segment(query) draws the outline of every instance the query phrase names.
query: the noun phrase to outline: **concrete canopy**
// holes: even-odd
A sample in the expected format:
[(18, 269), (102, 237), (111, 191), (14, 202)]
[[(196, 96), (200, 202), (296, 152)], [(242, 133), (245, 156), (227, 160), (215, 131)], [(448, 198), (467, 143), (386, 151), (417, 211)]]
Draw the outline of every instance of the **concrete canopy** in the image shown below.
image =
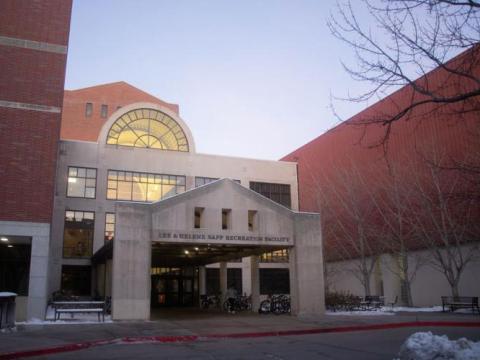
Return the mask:
[[(322, 313), (324, 308), (322, 247), (319, 214), (296, 213), (229, 179), (222, 179), (178, 195), (150, 204), (117, 202), (116, 207), (116, 235), (113, 246), (112, 303), (113, 317), (117, 319), (148, 319), (150, 314), (150, 295), (151, 289), (150, 272), (152, 266), (192, 265), (201, 265), (255, 255), (278, 249), (290, 248), (290, 277), (293, 313)], [(230, 217), (227, 228), (222, 221), (222, 211), (227, 209)], [(250, 224), (252, 213), (255, 218), (254, 224)], [(195, 212), (201, 213), (201, 219), (196, 218)]]

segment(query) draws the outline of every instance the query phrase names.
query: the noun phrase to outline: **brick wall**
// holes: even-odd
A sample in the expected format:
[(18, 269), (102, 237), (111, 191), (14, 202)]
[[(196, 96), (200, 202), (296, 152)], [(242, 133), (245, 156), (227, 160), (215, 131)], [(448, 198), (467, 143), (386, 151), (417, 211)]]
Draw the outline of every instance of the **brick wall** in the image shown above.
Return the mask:
[[(64, 97), (63, 108), (61, 132), (61, 138), (67, 140), (97, 141), (101, 129), (110, 116), (120, 107), (134, 103), (141, 102), (153, 103), (165, 107), (176, 114), (180, 113), (178, 105), (165, 102), (125, 82), (116, 82), (70, 91), (65, 91)], [(93, 111), (91, 116), (87, 117), (85, 115), (86, 102), (93, 103)], [(108, 105), (108, 112), (106, 118), (101, 117), (100, 114), (102, 104)]]
[[(57, 150), (60, 131), (61, 113), (11, 108), (0, 105), (0, 220), (42, 222), (51, 223)], [(45, 106), (62, 107), (65, 75), (66, 54), (37, 50), (16, 46), (0, 45), (0, 100), (37, 106)], [(66, 46), (68, 42), (71, 8), (72, 4), (71, 0), (1, 0), (0, 5), (0, 36)]]

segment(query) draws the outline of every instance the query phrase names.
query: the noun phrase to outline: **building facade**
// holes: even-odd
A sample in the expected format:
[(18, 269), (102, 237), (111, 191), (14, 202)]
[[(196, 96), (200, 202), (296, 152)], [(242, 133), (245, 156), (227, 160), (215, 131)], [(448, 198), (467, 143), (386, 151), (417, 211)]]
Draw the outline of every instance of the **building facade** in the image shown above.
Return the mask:
[[(192, 306), (198, 304), (199, 295), (209, 292), (226, 292), (225, 286), (235, 287), (238, 292), (249, 294), (293, 291), (300, 282), (291, 280), (309, 266), (293, 271), (302, 239), (301, 233), (316, 231), (317, 241), (311, 245), (318, 256), (315, 261), (321, 264), (321, 240), (317, 215), (298, 214), (296, 165), (291, 163), (219, 156), (196, 153), (193, 135), (178, 114), (178, 106), (166, 103), (123, 82), (66, 92), (59, 150), (49, 262), (49, 294), (59, 290), (79, 296), (112, 296), (114, 318), (148, 318), (150, 306)], [(119, 276), (127, 263), (140, 263), (134, 252), (119, 250), (123, 241), (144, 241), (143, 263), (132, 286), (144, 286), (138, 293), (146, 294), (137, 310), (129, 312), (133, 300), (125, 298), (126, 287)], [(148, 227), (131, 236), (130, 225), (120, 223), (119, 213), (125, 208), (145, 209)], [(315, 298), (314, 305), (298, 308), (297, 312), (308, 311), (319, 312), (322, 308), (323, 289), (320, 266), (315, 266), (306, 277), (315, 276), (315, 285), (305, 286), (322, 290)], [(155, 238), (153, 229), (167, 233), (179, 233), (188, 236), (173, 247), (170, 240)], [(169, 202), (176, 204), (165, 212), (165, 221), (155, 227), (151, 223), (156, 216), (153, 210)], [(186, 200), (209, 189), (216, 189), (218, 193), (194, 206)], [(168, 284), (168, 291), (153, 295), (158, 282)], [(309, 225), (298, 227), (302, 217), (312, 218)], [(245, 205), (253, 193), (257, 203), (249, 208)], [(169, 256), (162, 256), (160, 249), (168, 246)], [(287, 213), (287, 220), (272, 214), (272, 205), (274, 214)], [(175, 215), (177, 207), (183, 208), (183, 215)], [(120, 238), (122, 230), (130, 235), (125, 239)], [(123, 221), (128, 224), (133, 220), (126, 216)], [(185, 250), (190, 253), (185, 261)], [(252, 270), (259, 272), (252, 277)]]
[(62, 106), (72, 0), (37, 1), (19, 0), (7, 0), (0, 2), (0, 176), (2, 180), (0, 186), (0, 289), (7, 289), (19, 294), (17, 305), (19, 318), (43, 317), (48, 295), (48, 252), (51, 233), (50, 229), (52, 215), (57, 154), (60, 131)]
[[(324, 240), (326, 265), (326, 284), (330, 291), (348, 292), (362, 296), (366, 294), (384, 295), (387, 301), (420, 306), (441, 305), (441, 296), (449, 296), (457, 292), (466, 296), (480, 296), (477, 275), (480, 270), (480, 232), (478, 220), (480, 216), (478, 169), (480, 162), (480, 129), (478, 96), (462, 102), (442, 104), (431, 102), (413, 109), (390, 127), (377, 120), (392, 117), (414, 101), (420, 102), (426, 98), (407, 85), (281, 159), (298, 163), (299, 205), (301, 211), (313, 211), (322, 213), (322, 229)], [(480, 57), (477, 48), (473, 48), (453, 59), (444, 67), (439, 67), (416, 81), (422, 87), (426, 86), (441, 98), (473, 91), (480, 72)]]

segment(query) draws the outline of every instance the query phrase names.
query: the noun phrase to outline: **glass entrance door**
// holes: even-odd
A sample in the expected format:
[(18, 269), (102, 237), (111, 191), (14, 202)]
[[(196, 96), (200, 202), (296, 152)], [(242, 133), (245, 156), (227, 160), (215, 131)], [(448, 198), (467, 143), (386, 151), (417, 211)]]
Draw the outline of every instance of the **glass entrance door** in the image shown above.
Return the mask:
[(153, 268), (151, 280), (152, 281), (151, 292), (151, 306), (156, 307), (181, 306), (193, 306), (194, 302), (194, 269), (190, 267), (183, 268)]

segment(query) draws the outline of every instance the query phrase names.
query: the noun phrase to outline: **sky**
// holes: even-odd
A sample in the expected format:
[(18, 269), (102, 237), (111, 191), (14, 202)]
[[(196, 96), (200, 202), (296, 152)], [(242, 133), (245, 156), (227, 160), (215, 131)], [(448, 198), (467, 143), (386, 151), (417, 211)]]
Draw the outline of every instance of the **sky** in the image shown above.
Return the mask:
[[(218, 0), (74, 0), (72, 15), (65, 87), (69, 90), (118, 81), (125, 81), (165, 101), (179, 104), (181, 117), (191, 129), (194, 138), (197, 152), (242, 157), (277, 160), (318, 136), (339, 123), (331, 110), (332, 96), (343, 96), (348, 92), (360, 91), (362, 85), (351, 79), (343, 70), (341, 60), (352, 58), (352, 50), (331, 35), (326, 24), (330, 13), (335, 10), (335, 0), (244, 0), (240, 1)], [(365, 105), (335, 101), (335, 110), (345, 119), (361, 110)]]

